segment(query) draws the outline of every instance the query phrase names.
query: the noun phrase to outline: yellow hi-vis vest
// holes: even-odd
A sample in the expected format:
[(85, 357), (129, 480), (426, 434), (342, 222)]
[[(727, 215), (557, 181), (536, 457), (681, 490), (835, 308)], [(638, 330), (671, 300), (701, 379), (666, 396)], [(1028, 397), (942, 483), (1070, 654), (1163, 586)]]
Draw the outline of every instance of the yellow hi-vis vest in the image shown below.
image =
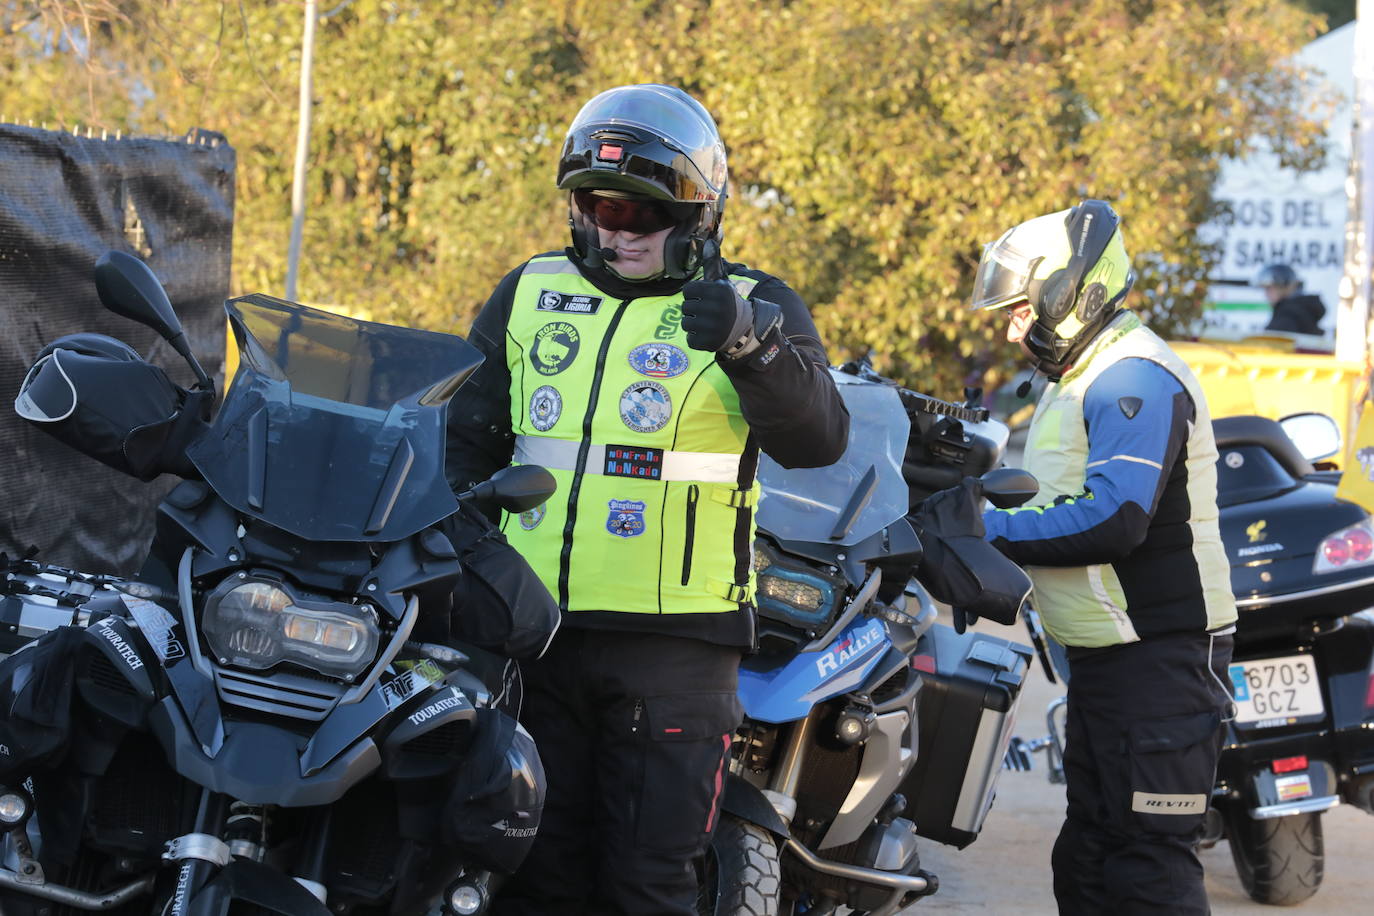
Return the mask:
[[(681, 324), (681, 294), (619, 300), (591, 285), (565, 256), (546, 256), (532, 259), (523, 270), (513, 300), (504, 349), (511, 376), (511, 427), (516, 436), (513, 463), (544, 465), (557, 480), (558, 490), (541, 508), (503, 519), (502, 529), (566, 610), (670, 614), (734, 611), (752, 598), (753, 509), (760, 490), (753, 476), (757, 455), (735, 389), (710, 352), (689, 349)], [(747, 298), (756, 280), (732, 275), (730, 282)]]
[[(1083, 399), (1089, 387), (1105, 369), (1124, 358), (1144, 358), (1157, 363), (1174, 375), (1189, 393), (1196, 411), (1186, 444), (1187, 486), (1191, 516), (1187, 522), (1191, 532), (1191, 562), (1197, 563), (1207, 620), (1196, 622), (1209, 631), (1236, 622), (1236, 609), (1230, 586), (1230, 570), (1219, 531), (1215, 466), (1218, 456), (1205, 396), (1190, 368), (1131, 312), (1115, 319), (1059, 383), (1048, 386), (1036, 408), (1027, 434), (1024, 468), (1038, 478), (1040, 490), (1027, 506), (1050, 506), (1060, 497), (1081, 495), (1087, 474), (1088, 442), (1083, 413)], [(1133, 615), (1120, 580), (1111, 563), (1071, 567), (1026, 566), (1034, 586), (1034, 603), (1048, 632), (1063, 644), (1079, 647), (1102, 647), (1140, 640)]]

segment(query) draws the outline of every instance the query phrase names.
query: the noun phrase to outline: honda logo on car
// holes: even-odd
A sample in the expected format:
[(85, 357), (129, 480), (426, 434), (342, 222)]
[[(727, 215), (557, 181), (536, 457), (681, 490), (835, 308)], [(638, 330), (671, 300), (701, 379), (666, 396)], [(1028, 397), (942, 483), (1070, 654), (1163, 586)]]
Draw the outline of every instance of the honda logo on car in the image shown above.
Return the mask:
[(864, 631), (854, 634), (817, 659), (816, 663), (819, 675), (824, 677), (827, 673), (837, 671), (866, 650), (877, 641), (882, 634), (882, 627), (875, 623)]
[(415, 725), (421, 724), (447, 710), (464, 706), (466, 705), (463, 697), (455, 691), (448, 696), (431, 703), (408, 716), (409, 721)]

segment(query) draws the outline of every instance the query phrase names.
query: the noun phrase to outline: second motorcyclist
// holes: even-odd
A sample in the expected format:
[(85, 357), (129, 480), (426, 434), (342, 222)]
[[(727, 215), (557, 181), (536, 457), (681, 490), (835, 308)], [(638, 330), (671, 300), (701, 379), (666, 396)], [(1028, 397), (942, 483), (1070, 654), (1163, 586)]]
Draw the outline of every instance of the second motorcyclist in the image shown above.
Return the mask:
[(986, 512), (987, 538), (1032, 575), (1035, 605), (1051, 635), (1067, 647), (1070, 670), (1066, 751), (1067, 815), (1052, 854), (1055, 896), (1064, 914), (1208, 913), (1201, 866), (1194, 850), (1208, 807), (1229, 693), (1223, 682), (1231, 655), (1236, 611), (1218, 525), (1215, 441), (1203, 391), (1187, 366), (1123, 304), (1134, 278), (1115, 212), (1103, 201), (1091, 200), (1017, 225), (985, 249), (974, 284), (973, 307), (1008, 310), (1008, 336), (1050, 380), (1030, 423), (1024, 467), (1038, 478), (1041, 490), (1026, 508)]

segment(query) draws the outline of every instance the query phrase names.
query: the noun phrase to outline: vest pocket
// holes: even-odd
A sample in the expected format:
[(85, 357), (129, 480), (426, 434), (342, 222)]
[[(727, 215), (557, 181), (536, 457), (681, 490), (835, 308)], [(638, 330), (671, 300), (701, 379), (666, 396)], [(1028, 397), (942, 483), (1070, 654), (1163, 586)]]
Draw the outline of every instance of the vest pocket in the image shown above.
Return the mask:
[(681, 581), (681, 586), (687, 586), (690, 578), (696, 519), (699, 488), (697, 484), (690, 484), (687, 491), (685, 518), (684, 548)]

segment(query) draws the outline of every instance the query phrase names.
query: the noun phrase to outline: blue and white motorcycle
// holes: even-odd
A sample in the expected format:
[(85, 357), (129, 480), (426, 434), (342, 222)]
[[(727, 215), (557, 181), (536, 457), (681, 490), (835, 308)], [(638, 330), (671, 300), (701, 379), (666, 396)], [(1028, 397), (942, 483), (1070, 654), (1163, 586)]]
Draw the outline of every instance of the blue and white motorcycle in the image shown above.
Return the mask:
[[(957, 406), (901, 389), (860, 366), (831, 372), (851, 414), (850, 446), (840, 461), (827, 468), (786, 470), (764, 458), (759, 471), (763, 489), (754, 559), (759, 615), (759, 651), (742, 662), (739, 691), (746, 717), (735, 738), (719, 823), (702, 869), (699, 911), (704, 914), (827, 914), (842, 906), (873, 916), (888, 914), (937, 889), (936, 877), (920, 869), (917, 834), (961, 846), (975, 839), (992, 799), (1030, 649), (937, 623), (937, 604), (916, 579), (924, 548), (907, 512), (927, 494), (996, 466), (1007, 441), (1007, 429), (978, 408)], [(1034, 494), (1034, 481), (1023, 472), (1001, 469), (983, 476), (984, 495), (1000, 504), (1013, 505)], [(939, 725), (957, 718), (966, 733), (943, 747)], [(972, 709), (958, 709), (962, 693), (978, 695)], [(973, 666), (978, 691), (960, 691)], [(1000, 709), (984, 709), (984, 696), (1001, 696)], [(1010, 609), (1015, 615), (1029, 581)]]

